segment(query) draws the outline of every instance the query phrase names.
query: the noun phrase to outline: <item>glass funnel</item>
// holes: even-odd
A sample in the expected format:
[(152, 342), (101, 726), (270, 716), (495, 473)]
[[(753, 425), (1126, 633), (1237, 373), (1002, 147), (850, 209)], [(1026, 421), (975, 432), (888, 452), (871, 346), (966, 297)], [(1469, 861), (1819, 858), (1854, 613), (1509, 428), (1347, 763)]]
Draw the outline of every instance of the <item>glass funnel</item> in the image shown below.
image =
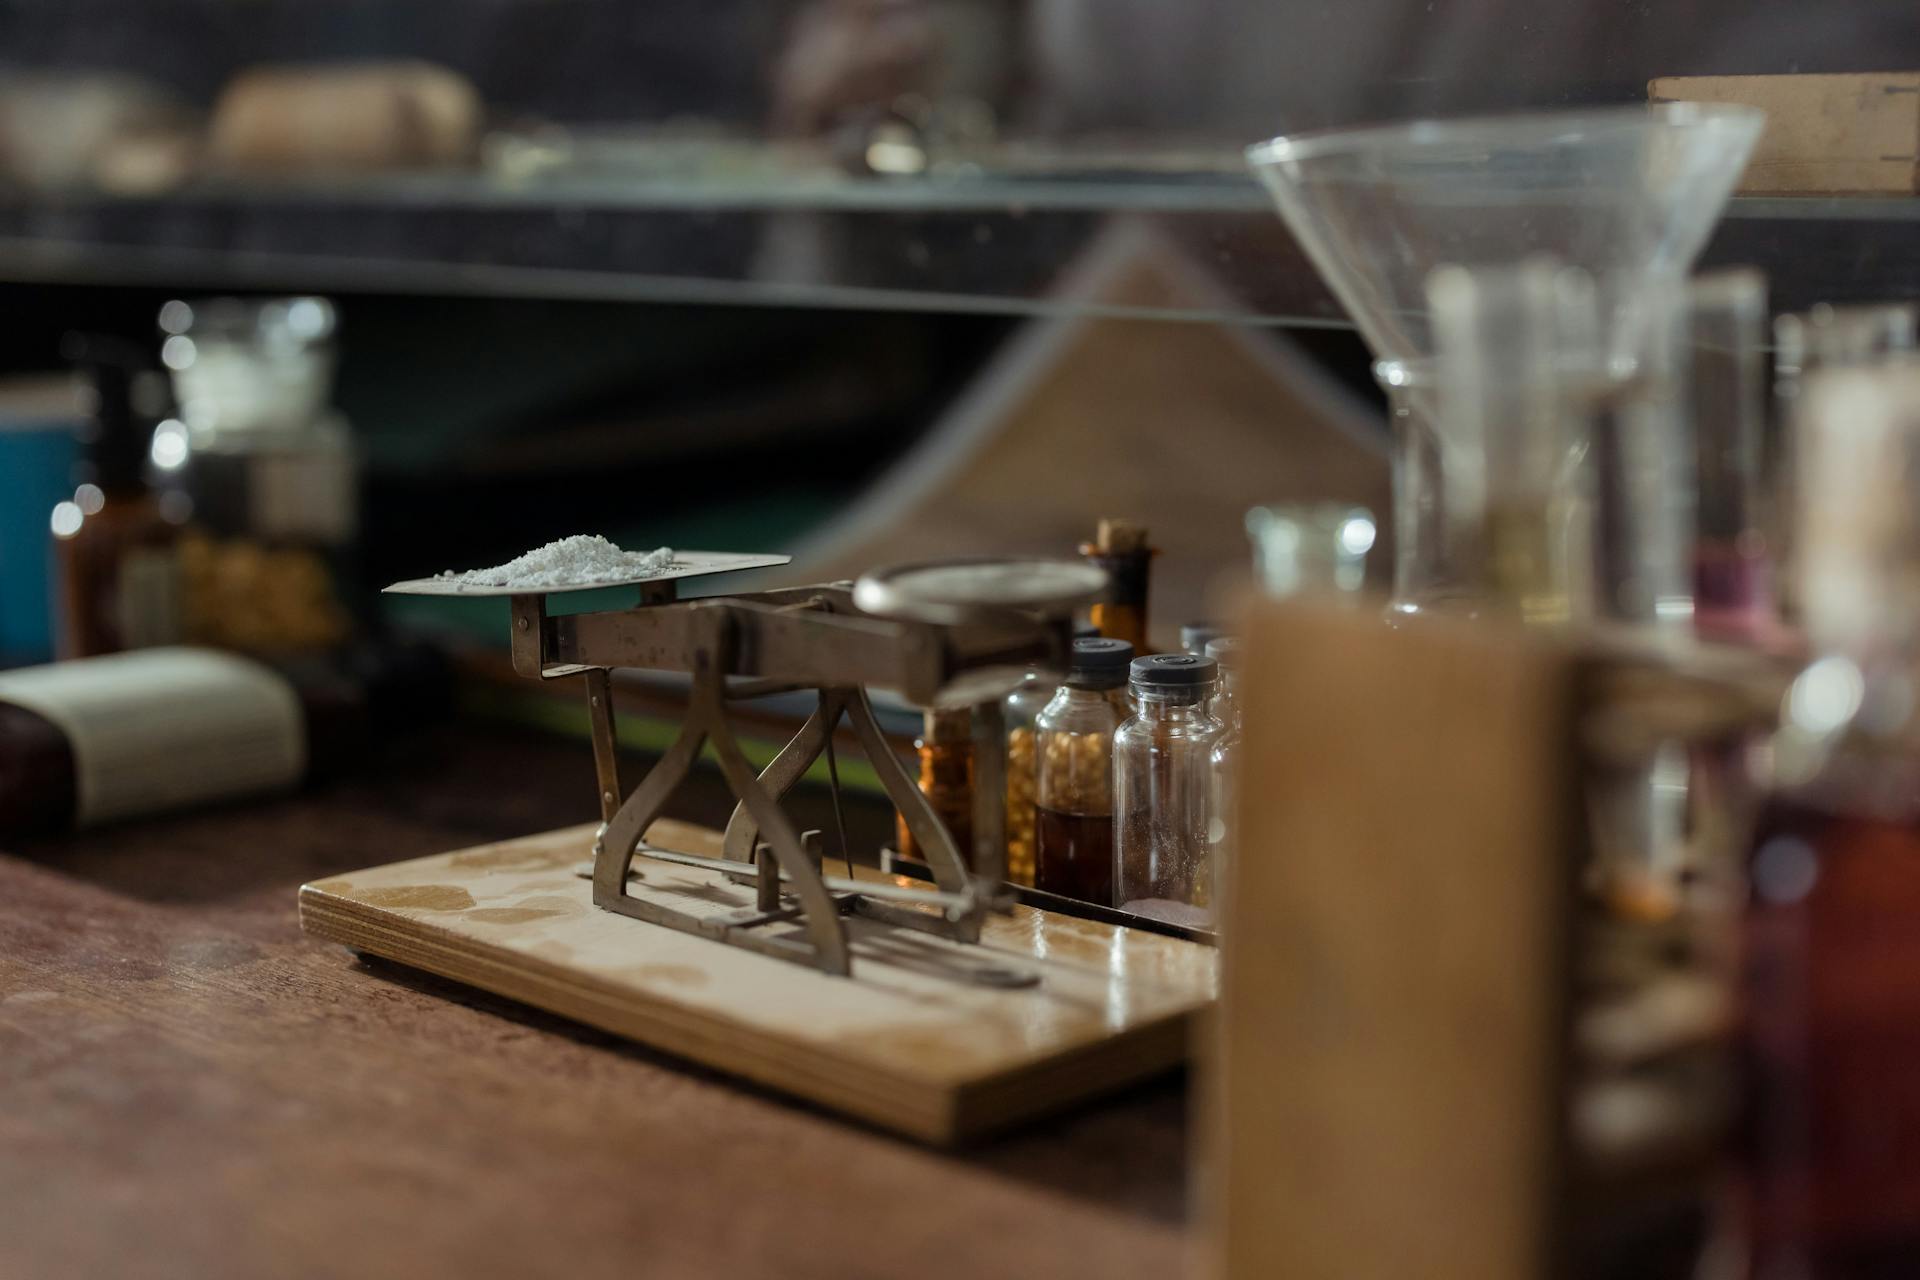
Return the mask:
[[(1374, 371), (1395, 402), (1396, 504), (1430, 514), (1413, 520), (1396, 513), (1395, 532), (1414, 541), (1395, 550), (1421, 569), (1396, 576), (1396, 605), (1417, 608), (1459, 586), (1445, 579), (1454, 558), (1421, 540), (1444, 535), (1446, 494), (1449, 442), (1440, 434), (1431, 376), (1433, 337), (1424, 290), (1436, 266), (1494, 266), (1541, 254), (1588, 273), (1600, 289), (1601, 340), (1610, 360), (1633, 362), (1642, 339), (1645, 285), (1683, 277), (1707, 239), (1762, 129), (1764, 113), (1739, 107), (1686, 103), (1405, 124), (1274, 138), (1248, 150), (1248, 162), (1270, 191), (1281, 215), (1378, 358)], [(1429, 488), (1436, 469), (1443, 480), (1437, 496)]]

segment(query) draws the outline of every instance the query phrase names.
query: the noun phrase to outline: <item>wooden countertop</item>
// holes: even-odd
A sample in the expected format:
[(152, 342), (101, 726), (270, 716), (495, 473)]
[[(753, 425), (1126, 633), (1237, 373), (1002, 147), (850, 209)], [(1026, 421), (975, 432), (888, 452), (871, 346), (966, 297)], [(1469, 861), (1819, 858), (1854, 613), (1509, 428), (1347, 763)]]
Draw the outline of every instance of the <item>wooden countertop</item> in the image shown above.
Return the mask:
[[(405, 969), (366, 963), (299, 934), (294, 897), (300, 883), (354, 868), (591, 819), (591, 763), (583, 744), (453, 726), (412, 742), (360, 777), (296, 796), (22, 845), (0, 855), (0, 1277), (300, 1277), (673, 1276), (1169, 1276), (1183, 1265), (1187, 1126), (1184, 1083), (1167, 1080), (956, 1156), (940, 1155), (578, 1027)], [(714, 823), (725, 809), (710, 795), (674, 815)]]

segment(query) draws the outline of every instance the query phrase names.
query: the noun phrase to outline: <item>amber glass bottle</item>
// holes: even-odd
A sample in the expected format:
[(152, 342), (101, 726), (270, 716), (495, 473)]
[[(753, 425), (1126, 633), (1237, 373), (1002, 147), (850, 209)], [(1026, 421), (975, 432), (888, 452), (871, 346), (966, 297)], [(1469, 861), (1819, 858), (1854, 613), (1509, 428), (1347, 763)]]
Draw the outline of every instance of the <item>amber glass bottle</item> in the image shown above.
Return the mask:
[(1148, 545), (1146, 528), (1126, 520), (1104, 519), (1098, 523), (1095, 541), (1081, 545), (1079, 554), (1108, 571), (1110, 582), (1107, 598), (1091, 607), (1090, 620), (1102, 637), (1127, 641), (1139, 653), (1147, 650), (1148, 608), (1151, 558), (1157, 553)]
[[(973, 754), (971, 736), (971, 715), (968, 708), (927, 710), (924, 715), (922, 735), (914, 741), (919, 767), (919, 786), (935, 813), (951, 835), (964, 863), (972, 865)], [(896, 841), (900, 854), (924, 862), (924, 856), (903, 818), (896, 817)]]

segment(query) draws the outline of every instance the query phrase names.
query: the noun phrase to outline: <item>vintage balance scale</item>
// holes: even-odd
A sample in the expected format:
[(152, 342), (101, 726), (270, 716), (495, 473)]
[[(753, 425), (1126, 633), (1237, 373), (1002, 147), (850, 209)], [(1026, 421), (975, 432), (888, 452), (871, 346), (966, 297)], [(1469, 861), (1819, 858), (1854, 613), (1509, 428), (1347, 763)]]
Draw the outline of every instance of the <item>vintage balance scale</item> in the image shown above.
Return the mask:
[[(846, 582), (681, 600), (679, 580), (785, 564), (788, 558), (679, 551), (668, 568), (637, 577), (516, 589), (435, 577), (394, 584), (396, 594), (509, 597), (512, 665), (528, 679), (579, 678), (588, 704), (601, 823), (385, 866), (302, 887), (301, 914), (306, 931), (587, 1022), (933, 1141), (953, 1141), (1183, 1061), (1189, 1021), (1215, 991), (1215, 953), (1192, 942), (1014, 906), (1004, 892), (1006, 747), (999, 698), (1029, 669), (1064, 670), (1072, 611), (1105, 589), (1105, 573), (1076, 560), (974, 559), (905, 566)], [(823, 753), (833, 766), (833, 733), (844, 718), (926, 857), (931, 885), (854, 867), (828, 875), (817, 833), (800, 833), (779, 802)], [(918, 705), (971, 706), (975, 750), (974, 849), (960, 851), (881, 732), (866, 690), (889, 688)], [(688, 707), (674, 744), (629, 793), (618, 778), (611, 672), (624, 667), (688, 674)], [(755, 772), (728, 720), (730, 702), (813, 689), (819, 706), (764, 770)], [(722, 835), (659, 817), (708, 746), (738, 804)], [(638, 588), (635, 607), (569, 614), (549, 613), (548, 596), (607, 586)]]

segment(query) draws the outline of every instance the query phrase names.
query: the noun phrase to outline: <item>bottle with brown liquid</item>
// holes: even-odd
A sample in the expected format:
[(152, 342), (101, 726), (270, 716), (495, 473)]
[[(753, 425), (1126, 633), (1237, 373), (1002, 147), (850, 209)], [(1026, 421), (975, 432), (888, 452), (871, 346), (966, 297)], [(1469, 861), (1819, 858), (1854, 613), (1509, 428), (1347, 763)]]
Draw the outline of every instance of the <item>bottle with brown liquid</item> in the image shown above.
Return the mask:
[(1920, 685), (1920, 517), (1910, 487), (1920, 467), (1920, 368), (1829, 370), (1809, 379), (1794, 432), (1800, 487), (1798, 585), (1807, 637), (1819, 657), (1798, 676), (1783, 704), (1786, 721), (1773, 744), (1774, 786), (1753, 834), (1745, 924), (1745, 1029), (1749, 1082), (1740, 1222), (1747, 1276), (1834, 1280), (1914, 1274), (1920, 1255), (1920, 718), (1912, 691)]
[(1123, 716), (1112, 694), (1124, 686), (1134, 647), (1125, 641), (1106, 638), (1076, 639), (1067, 680), (1036, 721), (1036, 752), (1038, 756), (1036, 887), (1044, 891), (1108, 907), (1113, 903), (1114, 829), (1112, 783), (1112, 738)]
[(57, 504), (51, 519), (61, 607), (58, 652), (64, 658), (84, 657), (174, 642), (183, 634), (176, 524), (167, 519), (142, 477), (152, 429), (167, 400), (164, 382), (138, 346), (108, 335), (69, 335), (62, 352), (80, 369), (89, 411), (81, 440), (84, 473), (72, 499)]
[[(924, 714), (922, 735), (914, 741), (919, 767), (919, 786), (935, 813), (951, 835), (963, 862), (972, 866), (973, 757), (970, 708), (928, 709)], [(898, 851), (903, 857), (924, 862), (925, 857), (903, 818), (896, 816), (896, 839)]]

